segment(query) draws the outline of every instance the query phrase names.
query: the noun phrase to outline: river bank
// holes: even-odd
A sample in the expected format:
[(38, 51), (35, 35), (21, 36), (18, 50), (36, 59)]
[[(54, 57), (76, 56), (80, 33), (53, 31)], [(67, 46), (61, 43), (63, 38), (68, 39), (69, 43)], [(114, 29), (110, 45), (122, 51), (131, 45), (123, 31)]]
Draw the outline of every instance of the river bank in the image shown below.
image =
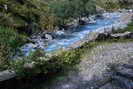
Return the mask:
[[(117, 80), (114, 75), (113, 75), (109, 73), (113, 73), (113, 70), (110, 70), (110, 66), (114, 64), (114, 63), (119, 65), (120, 64), (128, 64), (130, 67), (132, 64), (132, 59), (133, 47), (132, 38), (131, 40), (127, 39), (122, 39), (124, 40), (111, 41), (111, 40), (99, 42), (98, 44), (94, 42), (93, 43), (93, 44), (97, 44), (90, 50), (90, 48), (85, 47), (84, 49), (85, 51), (82, 56), (81, 61), (78, 65), (73, 68), (71, 68), (68, 70), (67, 71), (65, 70), (63, 74), (57, 73), (57, 76), (56, 73), (52, 76), (48, 76), (40, 75), (31, 79), (30, 78), (18, 79), (12, 79), (8, 81), (1, 82), (0, 84), (2, 89), (12, 89), (12, 88), (16, 89), (20, 88), (18, 89), (93, 89), (91, 88), (95, 89), (99, 88), (100, 89), (106, 89), (110, 87), (109, 89), (114, 89), (116, 88), (110, 88), (112, 87), (117, 87), (116, 89), (131, 89), (132, 88), (120, 88), (121, 86), (118, 82), (126, 82), (127, 86), (132, 87), (130, 84), (131, 84), (130, 79), (126, 78), (123, 81), (123, 76), (121, 77), (120, 75), (120, 81), (119, 79)], [(132, 77), (132, 73), (130, 74), (130, 71), (124, 71), (121, 69), (118, 70), (121, 71), (122, 75), (124, 73), (128, 74), (128, 72)], [(110, 80), (114, 82), (117, 82), (118, 85), (119, 86), (114, 85)], [(116, 64), (116, 68), (120, 68), (117, 66)], [(116, 80), (112, 80), (113, 77)], [(126, 87), (124, 84), (123, 87)]]
[[(123, 29), (128, 25), (126, 24), (130, 23), (133, 15), (133, 13), (123, 13), (120, 17), (119, 21), (117, 23), (117, 20), (114, 24), (105, 26), (97, 29), (88, 33), (89, 34), (85, 34), (87, 35), (82, 39), (74, 43), (68, 47), (61, 50), (68, 50), (77, 48), (82, 46), (84, 43), (93, 41), (97, 38), (99, 34), (104, 33), (112, 33), (113, 30), (118, 30)], [(103, 15), (106, 17), (109, 16), (109, 13), (107, 13)]]
[(64, 49), (74, 48), (74, 46), (76, 46), (81, 45), (78, 43), (82, 43), (81, 44), (85, 42), (87, 40), (91, 40), (89, 39), (94, 37), (89, 37), (87, 36), (91, 34), (92, 33), (102, 33), (107, 32), (105, 31), (111, 32), (112, 29), (117, 29), (126, 27), (129, 22), (130, 22), (132, 15), (132, 13), (126, 12), (118, 13), (120, 12), (116, 12), (112, 13), (105, 13), (103, 14), (104, 18), (105, 19), (97, 19), (95, 24), (90, 24), (83, 26), (80, 28), (75, 29), (74, 33), (73, 30), (68, 30), (68, 32), (60, 32), (60, 34), (58, 34), (57, 38), (51, 39), (53, 38), (49, 36), (51, 35), (48, 35), (46, 36), (52, 40), (46, 41), (45, 39), (41, 38), (40, 34), (38, 37), (33, 37), (33, 39), (31, 39), (34, 43), (25, 44), (22, 48), (21, 48), (23, 52), (25, 55), (29, 55), (29, 53), (34, 51), (39, 48), (43, 49), (46, 52), (51, 52), (56, 51), (61, 49), (65, 50)]
[[(71, 55), (69, 60), (75, 60), (76, 59), (71, 59), (71, 57), (74, 58), (76, 57), (73, 57), (74, 55), (77, 57), (80, 59), (81, 58), (79, 58), (82, 53), (79, 52), (83, 52), (84, 52), (85, 48), (84, 50), (84, 45), (90, 43), (91, 44), (92, 42), (92, 45), (88, 45), (90, 46), (90, 49), (98, 45), (97, 42), (99, 43), (101, 42), (102, 44), (102, 41), (108, 42), (109, 39), (111, 41), (112, 39), (112, 42), (116, 41), (116, 44), (118, 39), (118, 42), (122, 40), (124, 42), (130, 42), (130, 39), (132, 42), (133, 37), (133, 33), (131, 32), (127, 32), (123, 33), (118, 33), (114, 34), (104, 33), (100, 33), (99, 36), (98, 34), (96, 38), (93, 38), (93, 40), (89, 40), (89, 43), (88, 41), (88, 40), (80, 45), (80, 46), (78, 45), (79, 50), (74, 50), (77, 49), (77, 47), (69, 49), (67, 50), (72, 51), (74, 51), (72, 50), (78, 51), (77, 53), (72, 56)], [(9, 71), (10, 70), (6, 70), (1, 72), (0, 73), (0, 82), (4, 81), (9, 80), (16, 77), (16, 76), (20, 77), (16, 74), (17, 73), (11, 70)], [(34, 69), (35, 65), (36, 65), (34, 61), (32, 62), (31, 60), (31, 63), (28, 63), (28, 60), (25, 64), (24, 62), (24, 65), (20, 64), (22, 65), (18, 65), (19, 66), (23, 68), (21, 69), (25, 68), (28, 68), (28, 71), (30, 68), (30, 70)], [(57, 52), (58, 53), (52, 54), (55, 55), (55, 59), (56, 57), (56, 55), (63, 56), (61, 55)], [(18, 63), (20, 61), (20, 63), (24, 61), (19, 60), (18, 59)], [(49, 61), (51, 60), (48, 60), (45, 62)], [(16, 65), (15, 68), (18, 68), (16, 67), (17, 65), (15, 64)], [(80, 56), (77, 56), (75, 55), (79, 55)], [(21, 71), (20, 69), (22, 68), (20, 68), (19, 71)], [(94, 46), (93, 43), (93, 41), (94, 42)], [(41, 55), (43, 54), (38, 54)], [(95, 43), (96, 41), (96, 45)], [(83, 47), (83, 51), (82, 49)], [(66, 55), (65, 57), (67, 57)], [(73, 62), (75, 61), (71, 61)]]
[[(90, 41), (95, 41), (97, 37), (100, 38), (98, 36), (101, 33), (107, 32), (108, 33), (104, 28), (104, 31), (98, 32), (98, 34), (94, 32), (94, 34), (91, 35), (89, 35), (89, 37), (87, 36), (87, 37), (85, 37), (85, 40), (84, 40), (76, 44), (76, 43), (74, 45), (72, 45), (72, 47), (70, 47), (68, 50), (70, 49), (78, 48), (78, 47), (81, 47), (85, 43)], [(10, 79), (10, 74), (11, 74), (11, 78), (12, 78), (12, 72), (10, 73), (10, 72), (3, 72), (3, 73), (1, 73), (1, 76), (0, 76), (1, 78), (0, 79), (6, 78), (4, 79), (5, 81), (6, 79)], [(131, 18), (130, 14), (127, 15), (126, 16), (124, 15), (126, 18), (125, 22), (127, 21), (128, 22)], [(17, 75), (13, 72), (13, 77), (14, 75)], [(130, 17), (130, 19), (126, 19)], [(66, 48), (65, 50), (67, 50)], [(121, 24), (123, 26), (123, 25)], [(5, 74), (5, 73), (7, 73)], [(129, 16), (128, 15), (129, 15)], [(105, 26), (106, 27), (106, 26)], [(108, 27), (108, 26), (107, 26)], [(107, 29), (107, 28), (106, 28)], [(112, 29), (111, 29), (112, 30)], [(109, 31), (109, 30), (108, 31)], [(88, 34), (87, 34), (88, 35)], [(126, 35), (126, 34), (125, 34)], [(121, 36), (121, 35), (120, 35)], [(115, 37), (115, 36), (114, 37)], [(132, 36), (131, 36), (132, 37)], [(106, 37), (105, 37), (106, 38)], [(118, 37), (119, 38), (119, 37)], [(6, 75), (7, 74), (7, 75)], [(2, 81), (3, 81), (3, 80)]]
[[(115, 80), (110, 80), (110, 79), (115, 76), (109, 76), (110, 74), (105, 70), (109, 70), (110, 67), (107, 66), (110, 64), (128, 64), (132, 65), (132, 63), (133, 43), (131, 42), (123, 43), (119, 42), (117, 43), (113, 43), (109, 44), (109, 43), (101, 45), (100, 45), (96, 47), (88, 54), (88, 52), (86, 52), (86, 53), (78, 67), (75, 71), (73, 71), (69, 72), (67, 76), (64, 76), (62, 80), (57, 80), (54, 82), (49, 86), (42, 85), (43, 88), (48, 87), (48, 89), (98, 89), (108, 89), (106, 88), (115, 89), (132, 89), (130, 88), (121, 88), (122, 86), (125, 87), (125, 85), (119, 85), (118, 82)], [(133, 82), (127, 82), (127, 86), (133, 87), (131, 86), (133, 85), (129, 85)], [(115, 84), (118, 84), (117, 86), (111, 82), (115, 82), (116, 81), (117, 83)], [(120, 81), (126, 82), (126, 79), (122, 81), (120, 77)], [(61, 77), (60, 75), (59, 79)], [(89, 49), (88, 51), (90, 51)], [(128, 78), (127, 79), (128, 81)], [(116, 88), (113, 88), (114, 87)]]

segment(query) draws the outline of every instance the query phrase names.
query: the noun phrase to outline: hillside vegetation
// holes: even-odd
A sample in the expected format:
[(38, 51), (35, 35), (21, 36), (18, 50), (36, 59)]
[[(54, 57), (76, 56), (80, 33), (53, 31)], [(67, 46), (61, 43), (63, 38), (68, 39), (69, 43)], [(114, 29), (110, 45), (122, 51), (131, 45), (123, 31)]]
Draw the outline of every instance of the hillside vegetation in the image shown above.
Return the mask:
[(1, 26), (5, 26), (12, 27), (19, 30), (20, 31), (24, 31), (31, 34), (32, 33), (37, 31), (38, 30), (54, 30), (55, 27), (61, 25), (63, 25), (70, 21), (72, 19), (81, 17), (85, 15), (88, 15), (94, 12), (95, 12), (95, 5), (93, 1), (93, 0), (57, 0), (59, 1), (55, 0), (0, 0), (0, 24)]
[(133, 1), (131, 0), (97, 0), (96, 4), (97, 2), (97, 5), (101, 6), (101, 7), (106, 9), (107, 10), (116, 10), (122, 8), (127, 8), (125, 9), (131, 8), (129, 9), (133, 8)]
[(21, 32), (25, 32), (29, 34), (33, 33), (39, 30), (53, 30), (57, 27), (61, 27), (59, 26), (64, 25), (67, 23), (71, 22), (72, 20), (87, 16), (88, 16), (91, 14), (97, 13), (96, 12), (96, 7), (97, 5), (103, 8), (107, 9), (111, 9), (116, 8), (116, 9), (124, 7), (128, 7), (132, 5), (132, 0), (0, 0), (0, 25), (2, 26), (6, 26), (17, 29)]
[[(35, 33), (42, 32), (50, 32), (61, 29), (69, 23), (75, 20), (79, 20), (83, 17), (88, 17), (93, 14), (97, 14), (97, 5), (105, 10), (107, 10), (112, 11), (121, 8), (132, 8), (132, 0), (81, 0), (0, 0), (0, 71), (8, 68), (11, 69), (15, 69), (16, 71), (21, 73), (26, 71), (23, 68), (24, 64), (28, 62), (32, 63), (36, 62), (35, 66), (37, 66), (37, 70), (35, 67), (35, 73), (39, 73), (43, 72), (45, 74), (52, 71), (52, 72), (63, 67), (67, 65), (73, 65), (74, 62), (75, 63), (75, 60), (79, 60), (82, 50), (80, 50), (80, 49), (68, 52), (62, 52), (62, 54), (61, 55), (50, 58), (45, 55), (45, 53), (36, 54), (37, 52), (33, 53), (28, 57), (22, 58), (20, 58), (24, 60), (18, 61), (9, 61), (16, 52), (18, 52), (20, 47), (27, 42), (27, 38), (33, 34)], [(126, 29), (132, 29), (132, 26), (130, 26)], [(52, 61), (49, 59), (53, 59)], [(29, 74), (29, 69), (28, 72)]]
[(95, 2), (92, 0), (0, 0), (0, 51), (0, 66), (3, 67), (3, 65), (7, 64), (8, 59), (9, 59), (20, 49), (17, 49), (23, 45), (23, 44), (27, 42), (27, 37), (33, 34), (41, 31), (45, 31), (50, 32), (55, 30), (55, 28), (59, 28), (64, 25), (70, 22), (75, 19), (78, 19), (82, 17), (87, 16), (96, 12), (95, 8)]

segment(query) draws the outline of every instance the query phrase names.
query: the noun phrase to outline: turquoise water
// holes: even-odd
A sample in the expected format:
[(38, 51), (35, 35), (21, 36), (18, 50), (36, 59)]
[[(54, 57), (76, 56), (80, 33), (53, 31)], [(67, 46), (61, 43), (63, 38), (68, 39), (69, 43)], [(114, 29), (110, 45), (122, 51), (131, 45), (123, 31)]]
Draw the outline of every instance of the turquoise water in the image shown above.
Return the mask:
[[(60, 38), (55, 38), (54, 40), (47, 42), (47, 47), (42, 45), (46, 44), (45, 42), (39, 42), (39, 45), (41, 45), (41, 50), (42, 48), (45, 52), (49, 52), (56, 51), (62, 48), (66, 48), (75, 43), (76, 42), (77, 42), (84, 39), (86, 36), (87, 35), (91, 32), (96, 31), (99, 29), (100, 32), (100, 29), (103, 30), (103, 28), (108, 26), (113, 25), (117, 22), (119, 21), (120, 17), (120, 13), (112, 13), (108, 14), (104, 14), (107, 15), (104, 19), (97, 19), (95, 24), (91, 24), (85, 25), (79, 28), (75, 29), (75, 31), (71, 31), (71, 29), (69, 33), (64, 33), (65, 37), (61, 36)], [(25, 55), (30, 55), (28, 54), (32, 51), (35, 51), (36, 50), (35, 46), (36, 48), (36, 45), (31, 43), (30, 44), (26, 44), (26, 45), (22, 47), (22, 51), (23, 51)]]
[(48, 47), (43, 50), (47, 51), (48, 51), (48, 52), (57, 50), (61, 48), (66, 48), (78, 41), (82, 40), (85, 36), (86, 38), (87, 33), (88, 35), (90, 31), (94, 31), (99, 28), (109, 25), (113, 24), (114, 20), (119, 19), (116, 17), (114, 17), (110, 19), (100, 19), (96, 20), (96, 24), (89, 24), (77, 29), (76, 30), (75, 32), (71, 33), (71, 37), (65, 38), (66, 39), (63, 38), (59, 40), (57, 40), (48, 44)]

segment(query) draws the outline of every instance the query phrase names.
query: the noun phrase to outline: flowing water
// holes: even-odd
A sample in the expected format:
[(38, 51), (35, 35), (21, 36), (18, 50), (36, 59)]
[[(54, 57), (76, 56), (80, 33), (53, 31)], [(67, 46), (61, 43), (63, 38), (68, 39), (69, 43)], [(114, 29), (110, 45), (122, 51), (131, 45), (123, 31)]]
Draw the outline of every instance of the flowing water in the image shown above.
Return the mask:
[(91, 32), (95, 32), (96, 31), (100, 32), (101, 30), (101, 32), (106, 29), (111, 29), (115, 27), (116, 28), (125, 27), (125, 26), (121, 21), (120, 23), (120, 19), (123, 14), (124, 13), (115, 12), (113, 13), (105, 13), (103, 14), (104, 18), (105, 19), (96, 19), (96, 23), (94, 24), (88, 24), (81, 27), (75, 29), (74, 31), (70, 29), (69, 32), (58, 32), (59, 37), (58, 37), (53, 40), (47, 42), (43, 41), (45, 40), (40, 38), (36, 39), (38, 43), (32, 44), (34, 43), (30, 43), (26, 44), (21, 48), (23, 52), (26, 56), (28, 56), (30, 52), (35, 51), (37, 47), (42, 49), (46, 52), (51, 52), (56, 51), (60, 49), (70, 47), (68, 46), (72, 45), (77, 42), (84, 39), (86, 36), (87, 35)]

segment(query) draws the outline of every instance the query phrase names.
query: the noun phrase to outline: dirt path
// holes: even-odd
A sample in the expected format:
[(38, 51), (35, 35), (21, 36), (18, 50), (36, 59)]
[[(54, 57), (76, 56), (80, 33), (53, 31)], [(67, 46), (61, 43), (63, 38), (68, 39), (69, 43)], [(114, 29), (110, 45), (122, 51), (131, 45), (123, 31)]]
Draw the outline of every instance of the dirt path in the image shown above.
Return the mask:
[[(95, 47), (90, 53), (88, 49), (88, 51), (84, 56), (81, 62), (78, 67), (75, 71), (70, 71), (70, 73), (66, 76), (62, 76), (62, 80), (61, 77), (52, 83), (51, 86), (48, 87), (48, 89), (96, 89), (98, 88), (92, 88), (98, 86), (98, 84), (104, 84), (99, 86), (102, 86), (99, 88), (98, 89), (106, 89), (109, 87), (103, 88), (102, 87), (106, 84), (107, 87), (110, 83), (111, 82), (107, 83), (108, 80), (109, 82), (109, 76), (107, 76), (104, 74), (108, 68), (107, 65), (111, 63), (121, 64), (130, 63), (130, 64), (133, 63), (133, 60), (131, 60), (133, 57), (133, 42), (128, 42), (130, 43), (118, 43), (106, 44), (100, 45), (96, 47)], [(121, 88), (114, 86), (114, 88), (108, 88), (111, 89), (124, 89), (126, 88)], [(114, 85), (109, 85), (112, 86)]]

